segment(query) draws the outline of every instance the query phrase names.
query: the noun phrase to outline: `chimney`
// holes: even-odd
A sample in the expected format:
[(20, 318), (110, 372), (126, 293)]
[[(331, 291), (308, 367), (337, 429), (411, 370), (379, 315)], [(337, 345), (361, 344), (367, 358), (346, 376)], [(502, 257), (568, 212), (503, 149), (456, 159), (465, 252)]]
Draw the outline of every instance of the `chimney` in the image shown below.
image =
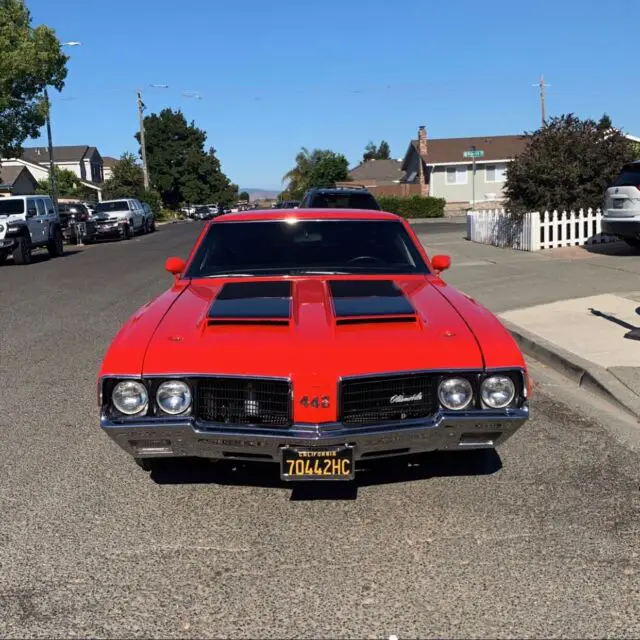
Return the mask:
[(420, 195), (426, 198), (429, 194), (429, 189), (428, 172), (426, 166), (428, 151), (427, 135), (425, 126), (420, 126), (418, 132), (418, 150), (420, 158), (419, 173)]
[(419, 153), (423, 160), (426, 160), (428, 150), (427, 145), (427, 135), (425, 126), (420, 126), (418, 132), (418, 139)]

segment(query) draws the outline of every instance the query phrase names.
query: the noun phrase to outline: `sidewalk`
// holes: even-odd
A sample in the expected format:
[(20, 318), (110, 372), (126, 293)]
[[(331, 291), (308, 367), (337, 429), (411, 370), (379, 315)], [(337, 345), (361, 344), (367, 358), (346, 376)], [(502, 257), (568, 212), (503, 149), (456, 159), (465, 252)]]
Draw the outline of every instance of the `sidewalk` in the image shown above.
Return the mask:
[(600, 394), (636, 417), (640, 417), (640, 341), (625, 336), (636, 327), (640, 328), (640, 254), (623, 243), (530, 252), (523, 252), (472, 243), (464, 239), (466, 230), (430, 234), (428, 228), (418, 234), (430, 255), (447, 254), (452, 257), (452, 268), (443, 274), (446, 281), (468, 294), (495, 313), (513, 334), (523, 352), (558, 370), (589, 390)]
[(499, 314), (499, 318), (512, 333), (524, 352), (562, 372), (580, 385), (588, 388), (612, 401), (636, 417), (640, 417), (640, 292), (631, 292), (625, 295), (605, 294), (563, 301), (514, 310)]

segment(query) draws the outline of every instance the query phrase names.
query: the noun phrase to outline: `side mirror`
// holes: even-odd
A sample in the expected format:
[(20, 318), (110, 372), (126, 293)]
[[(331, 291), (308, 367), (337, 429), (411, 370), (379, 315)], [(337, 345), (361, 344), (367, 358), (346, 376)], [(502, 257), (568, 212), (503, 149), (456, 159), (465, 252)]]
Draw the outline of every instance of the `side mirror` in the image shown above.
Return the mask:
[(431, 262), (434, 270), (438, 274), (443, 271), (450, 268), (451, 264), (451, 260), (450, 256), (444, 255), (437, 255), (432, 258)]
[(176, 281), (178, 280), (180, 276), (183, 272), (185, 268), (186, 264), (184, 260), (178, 257), (169, 257), (165, 263), (165, 268), (169, 273), (173, 274)]

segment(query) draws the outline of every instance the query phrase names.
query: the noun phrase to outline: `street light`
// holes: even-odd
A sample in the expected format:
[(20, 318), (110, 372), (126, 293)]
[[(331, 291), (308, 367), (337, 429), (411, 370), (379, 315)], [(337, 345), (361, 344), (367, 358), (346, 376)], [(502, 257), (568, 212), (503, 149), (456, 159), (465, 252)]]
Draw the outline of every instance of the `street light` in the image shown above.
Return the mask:
[[(55, 173), (55, 168), (53, 147), (52, 138), (50, 113), (51, 109), (51, 105), (46, 84), (44, 87), (44, 94), (46, 105), (46, 124), (48, 141), (49, 159), (50, 157), (49, 168), (51, 187), (51, 194), (54, 205), (57, 210), (58, 204), (57, 183)], [(81, 42), (75, 41), (70, 41), (61, 43), (61, 46), (66, 46), (73, 47), (81, 45)]]

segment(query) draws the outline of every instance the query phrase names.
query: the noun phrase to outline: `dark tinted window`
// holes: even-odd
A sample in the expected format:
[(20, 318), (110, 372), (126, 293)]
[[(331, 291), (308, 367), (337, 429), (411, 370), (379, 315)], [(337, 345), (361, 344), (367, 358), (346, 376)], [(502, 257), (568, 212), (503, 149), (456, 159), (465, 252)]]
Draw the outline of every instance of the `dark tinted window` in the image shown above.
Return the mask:
[(345, 208), (356, 209), (360, 209), (379, 210), (380, 208), (374, 197), (369, 193), (365, 192), (361, 193), (324, 193), (320, 192), (311, 196), (309, 206), (312, 208), (336, 208), (341, 209)]
[(9, 215), (24, 214), (24, 201), (20, 199), (18, 200), (8, 200), (0, 197), (0, 215)]
[(640, 185), (640, 165), (628, 165), (624, 167), (619, 175), (613, 183), (613, 186), (636, 186)]
[(118, 211), (128, 211), (129, 208), (126, 200), (121, 201), (103, 202), (97, 204), (95, 208), (95, 213), (109, 212)]
[(202, 277), (226, 274), (283, 275), (319, 271), (361, 274), (366, 273), (394, 274), (429, 273), (426, 266), (413, 242), (400, 222), (384, 221), (328, 220), (322, 221), (300, 220), (293, 224), (282, 221), (268, 221), (213, 224), (198, 250), (186, 277)]

